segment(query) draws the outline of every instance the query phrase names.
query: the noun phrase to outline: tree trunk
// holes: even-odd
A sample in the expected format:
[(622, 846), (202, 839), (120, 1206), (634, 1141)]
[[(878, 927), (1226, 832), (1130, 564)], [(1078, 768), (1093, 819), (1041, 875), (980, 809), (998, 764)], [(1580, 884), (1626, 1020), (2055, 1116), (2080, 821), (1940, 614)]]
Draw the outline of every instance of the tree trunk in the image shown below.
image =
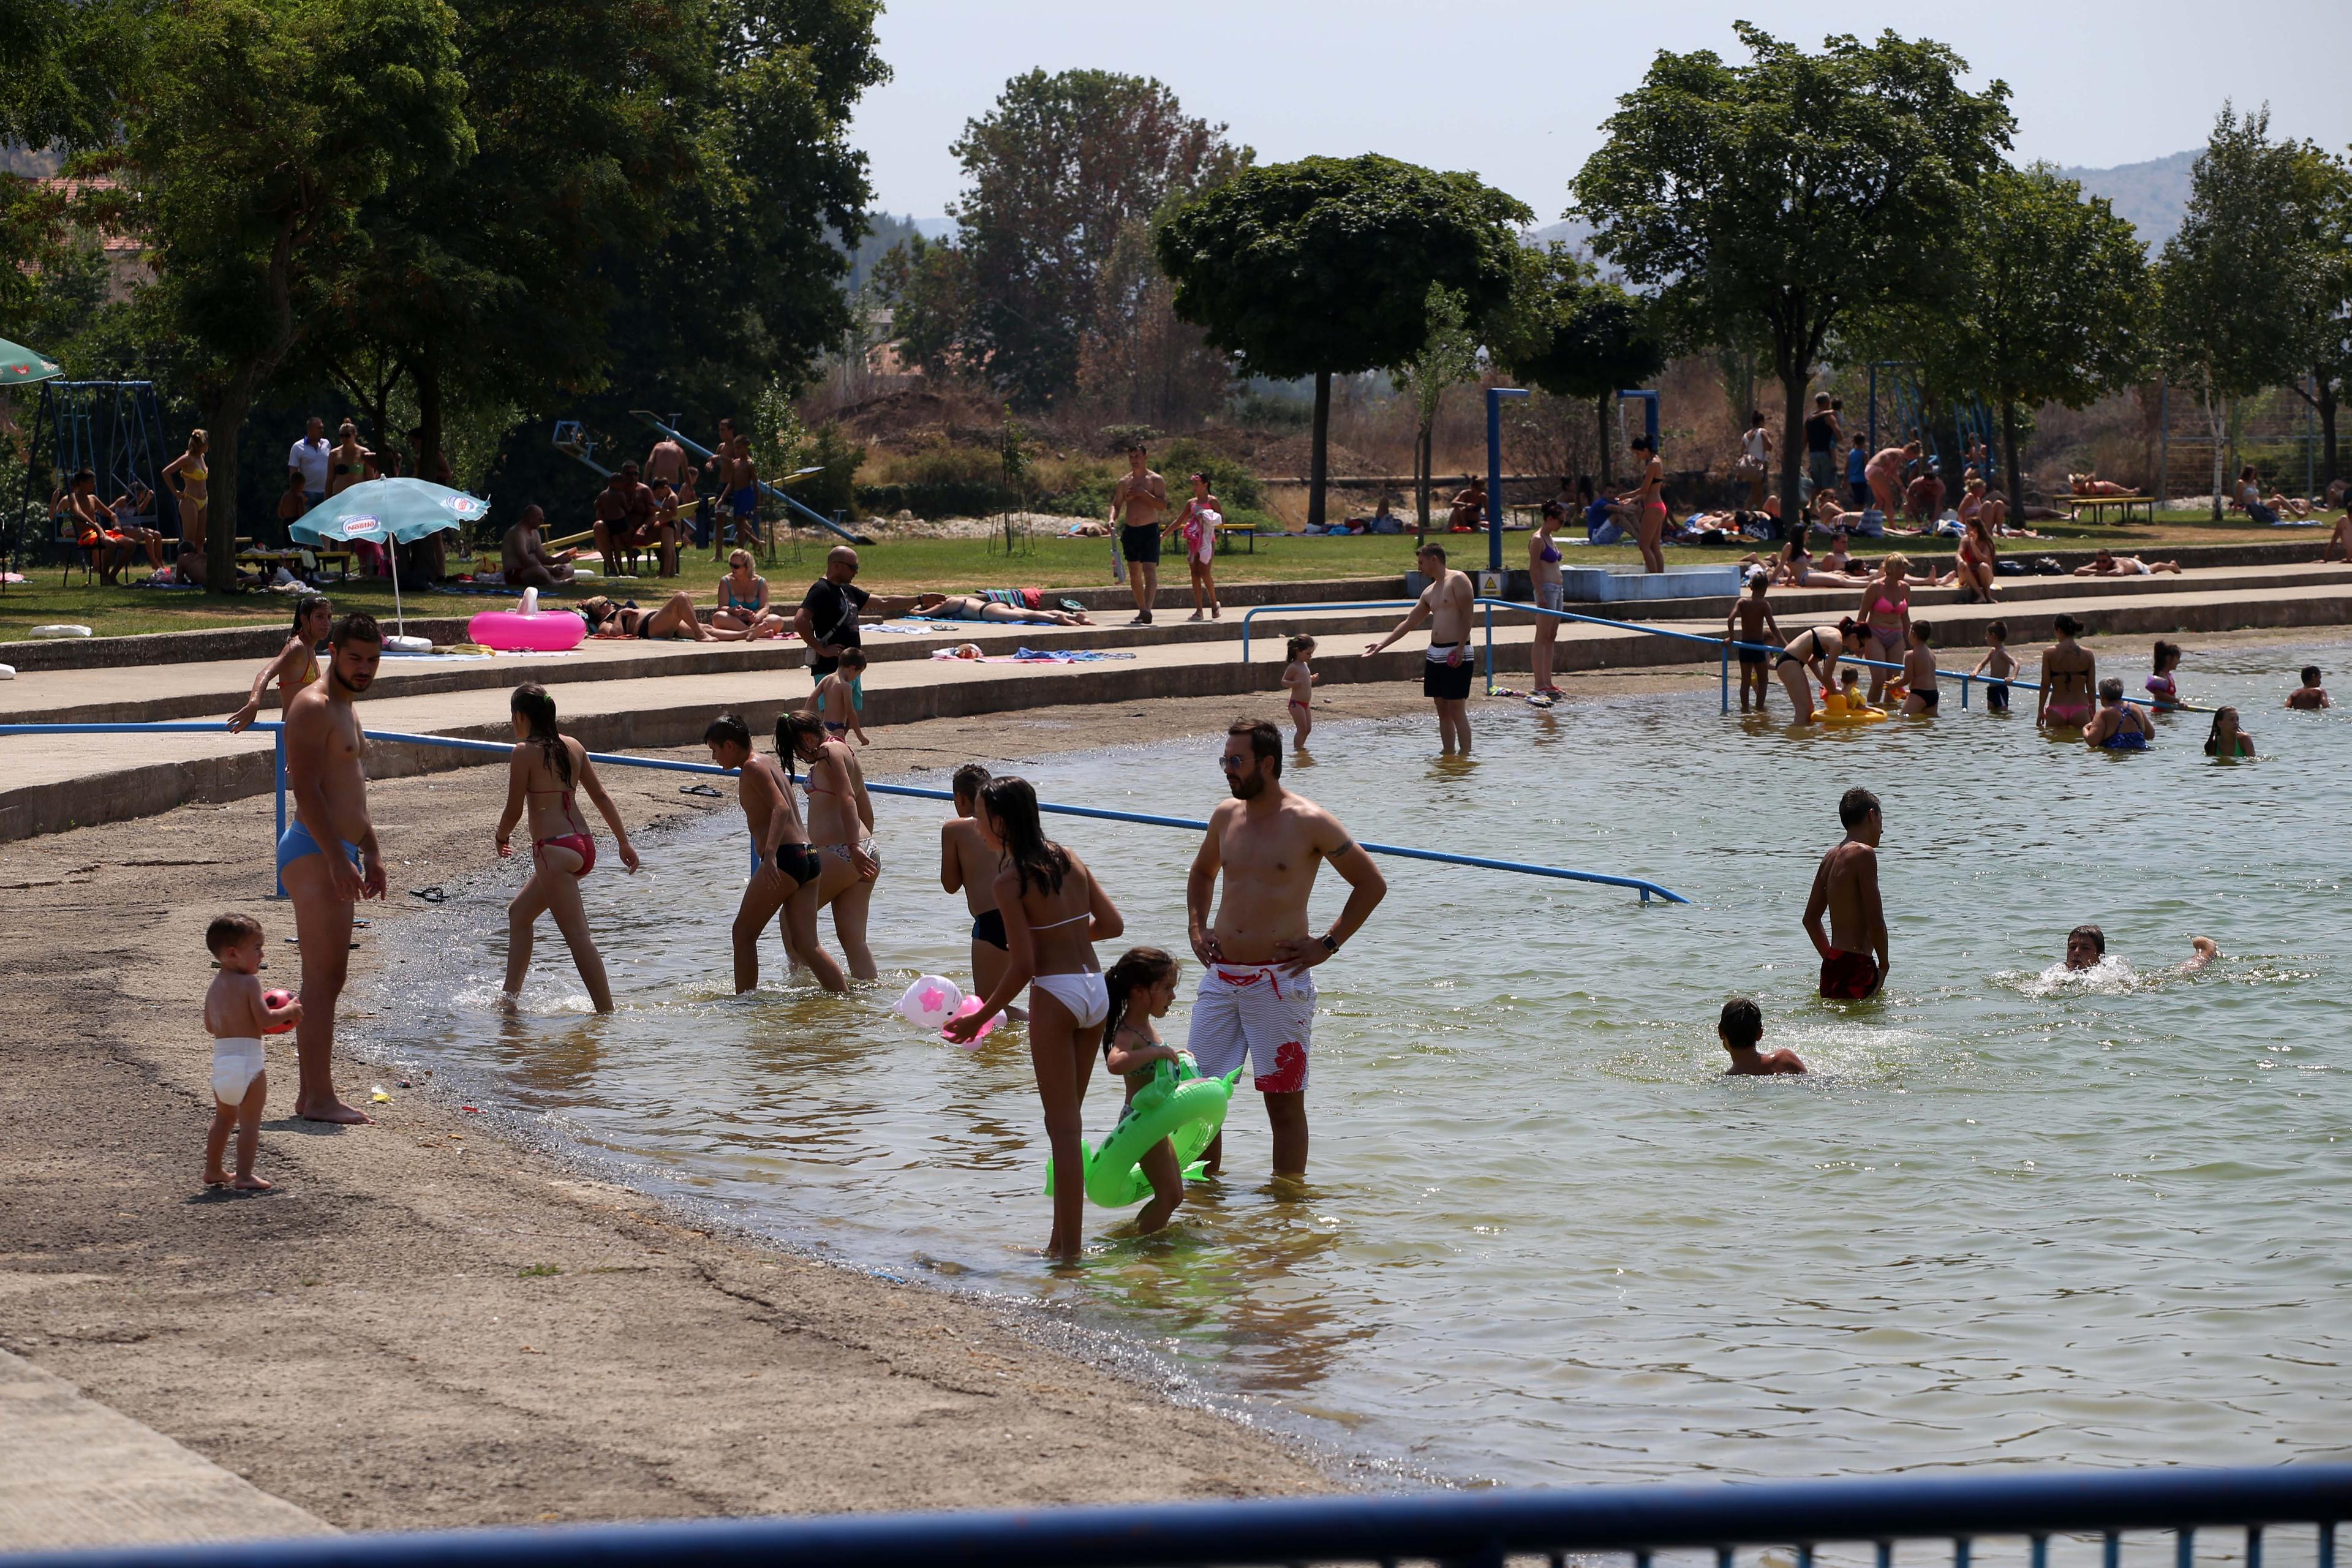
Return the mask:
[(2022, 527), (2024, 521), (2024, 506), (2022, 479), (2018, 461), (2016, 405), (2013, 398), (2002, 398), (2000, 405), (2002, 453), (2011, 525)]
[(1609, 424), (1609, 398), (1606, 394), (1595, 397), (1599, 446), (1598, 465), (1599, 485), (1604, 492), (1612, 483), (1612, 455)]
[(1780, 454), (1782, 464), (1779, 490), (1784, 528), (1792, 527), (1801, 514), (1803, 503), (1801, 489), (1801, 465), (1804, 460), (1805, 393), (1810, 381), (1810, 364), (1792, 361), (1780, 368), (1784, 396), (1783, 428)]
[(2322, 438), (2321, 453), (2322, 468), (2320, 481), (2323, 492), (2338, 478), (2337, 460), (2338, 455), (2336, 420), (2338, 391), (2335, 381), (2315, 375), (2318, 394), (2315, 401)]
[(429, 355), (421, 355), (411, 374), (417, 392), (420, 431), (417, 476), (431, 482), (438, 482), (439, 464), (444, 420), (442, 387), (439, 381), (437, 362)]
[(1425, 542), (1431, 520), (1433, 444), (1433, 426), (1425, 422), (1420, 426), (1415, 445), (1415, 479), (1417, 498), (1417, 542)]
[(235, 592), (236, 541), (239, 526), (238, 468), (242, 429), (250, 410), (255, 375), (247, 370), (201, 405), (209, 436), (207, 461), (211, 474), (206, 511), (205, 583), (210, 592)]
[(2223, 488), (2224, 451), (2223, 447), (2227, 413), (2218, 409), (2209, 382), (2200, 388), (2200, 404), (2206, 413), (2209, 433), (2212, 440), (2211, 485), (2211, 521), (2218, 523), (2223, 520), (2224, 510)]
[(1321, 529), (1326, 518), (1327, 451), (1331, 376), (1328, 371), (1317, 371), (1315, 378), (1315, 395), (1312, 428), (1307, 523), (1311, 529)]

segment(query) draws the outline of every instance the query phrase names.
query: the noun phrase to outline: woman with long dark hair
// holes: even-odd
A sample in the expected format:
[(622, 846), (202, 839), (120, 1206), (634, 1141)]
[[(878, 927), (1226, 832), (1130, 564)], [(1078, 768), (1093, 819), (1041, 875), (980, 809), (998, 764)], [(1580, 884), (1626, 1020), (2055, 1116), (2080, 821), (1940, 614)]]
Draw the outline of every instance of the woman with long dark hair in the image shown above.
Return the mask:
[(575, 805), (575, 791), (585, 790), (611, 828), (622, 864), (634, 874), (640, 864), (614, 802), (603, 787), (582, 743), (560, 732), (554, 702), (544, 688), (532, 682), (515, 689), (509, 706), (517, 742), (510, 755), (509, 796), (496, 832), (497, 853), (510, 858), (512, 831), (528, 810), (532, 837), (533, 872), (509, 908), (509, 943), (504, 994), (509, 1003), (518, 996), (531, 957), (535, 922), (541, 912), (551, 911), (599, 1014), (614, 1010), (608, 981), (588, 925), (580, 884), (595, 863), (595, 842)]
[(1081, 1104), (1109, 1011), (1109, 993), (1092, 944), (1120, 936), (1124, 920), (1076, 855), (1044, 836), (1034, 787), (1019, 776), (992, 779), (981, 791), (981, 810), (1004, 851), (994, 886), (1010, 953), (1006, 969), (979, 1010), (950, 1024), (950, 1037), (969, 1042), (987, 1020), (1015, 999), (1024, 984), (1030, 985), (1030, 1050), (1055, 1171), (1054, 1222), (1045, 1254), (1070, 1260), (1079, 1256), (1085, 1194)]
[(281, 713), (295, 693), (320, 678), (316, 648), (326, 640), (332, 627), (332, 605), (325, 595), (306, 593), (296, 600), (288, 643), (255, 677), (247, 702), (228, 720), (228, 730), (237, 733), (254, 722), (259, 712), (263, 690), (274, 681), (279, 688)]
[(872, 897), (881, 865), (873, 837), (874, 810), (853, 748), (829, 736), (819, 717), (804, 711), (782, 714), (775, 728), (778, 756), (793, 758), (806, 769), (807, 831), (819, 860), (818, 907), (831, 907), (844, 962), (852, 975), (864, 981), (878, 978), (878, 969), (866, 937)]

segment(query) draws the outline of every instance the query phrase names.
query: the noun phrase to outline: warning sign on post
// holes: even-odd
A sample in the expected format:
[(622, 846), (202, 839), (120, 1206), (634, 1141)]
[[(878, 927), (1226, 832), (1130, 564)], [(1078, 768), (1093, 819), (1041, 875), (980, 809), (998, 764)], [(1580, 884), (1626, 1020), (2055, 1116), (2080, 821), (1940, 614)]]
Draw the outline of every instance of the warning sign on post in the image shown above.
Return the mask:
[(1478, 593), (1481, 597), (1500, 597), (1504, 595), (1507, 574), (1483, 570), (1478, 575)]

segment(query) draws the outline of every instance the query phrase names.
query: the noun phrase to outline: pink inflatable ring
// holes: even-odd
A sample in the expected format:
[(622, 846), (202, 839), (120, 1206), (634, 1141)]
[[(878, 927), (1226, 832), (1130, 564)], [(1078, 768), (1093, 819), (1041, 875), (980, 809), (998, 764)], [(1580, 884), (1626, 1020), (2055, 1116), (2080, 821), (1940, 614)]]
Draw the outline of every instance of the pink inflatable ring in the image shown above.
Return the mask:
[(472, 642), (499, 651), (562, 652), (575, 647), (585, 638), (587, 628), (583, 617), (571, 609), (545, 612), (537, 610), (537, 590), (527, 590), (520, 610), (483, 612), (468, 621), (468, 637)]

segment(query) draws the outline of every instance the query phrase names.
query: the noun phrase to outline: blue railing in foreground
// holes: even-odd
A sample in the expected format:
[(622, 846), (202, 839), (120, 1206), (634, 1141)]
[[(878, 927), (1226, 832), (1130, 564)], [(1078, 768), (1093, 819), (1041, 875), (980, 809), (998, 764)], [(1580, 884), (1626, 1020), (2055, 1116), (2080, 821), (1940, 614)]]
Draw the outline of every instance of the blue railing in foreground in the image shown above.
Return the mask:
[(1542, 1556), (1559, 1565), (1570, 1553), (1629, 1553), (1638, 1568), (1662, 1550), (1714, 1551), (1727, 1565), (1740, 1548), (1791, 1548), (1809, 1565), (1818, 1546), (1853, 1543), (1874, 1549), (1880, 1564), (1921, 1562), (1902, 1542), (1937, 1542), (1945, 1560), (1965, 1568), (1975, 1540), (2023, 1537), (2042, 1568), (2049, 1537), (2101, 1536), (2112, 1568), (2122, 1531), (2171, 1531), (2179, 1568), (2189, 1568), (2198, 1530), (2244, 1531), (2246, 1568), (2261, 1568), (2262, 1531), (2276, 1526), (2316, 1527), (2316, 1568), (2334, 1568), (2334, 1523), (2352, 1508), (2352, 1465), (2316, 1465), (2255, 1469), (2165, 1469), (1476, 1492), (904, 1515), (867, 1515), (395, 1535), (317, 1536), (289, 1542), (126, 1549), (0, 1558), (10, 1568), (1157, 1568), (1418, 1561), (1501, 1568), (1509, 1556)]
[[(1371, 854), (1635, 889), (1645, 905), (1654, 896), (1675, 904), (1691, 900), (1656, 883), (1643, 879), (1358, 840)], [(0, 724), (0, 735), (41, 733), (177, 731), (227, 732), (221, 722)], [(1041, 812), (1203, 832), (1206, 821), (1040, 801)], [(512, 752), (512, 743), (422, 733), (367, 730), (367, 740), (505, 755)], [(710, 763), (641, 757), (620, 753), (588, 752), (595, 764), (727, 776), (731, 772)], [(287, 776), (282, 723), (264, 721), (248, 727), (251, 731), (272, 733), (276, 752), (277, 828), (281, 837), (286, 828)], [(951, 802), (950, 791), (918, 786), (868, 783), (871, 794)]]

